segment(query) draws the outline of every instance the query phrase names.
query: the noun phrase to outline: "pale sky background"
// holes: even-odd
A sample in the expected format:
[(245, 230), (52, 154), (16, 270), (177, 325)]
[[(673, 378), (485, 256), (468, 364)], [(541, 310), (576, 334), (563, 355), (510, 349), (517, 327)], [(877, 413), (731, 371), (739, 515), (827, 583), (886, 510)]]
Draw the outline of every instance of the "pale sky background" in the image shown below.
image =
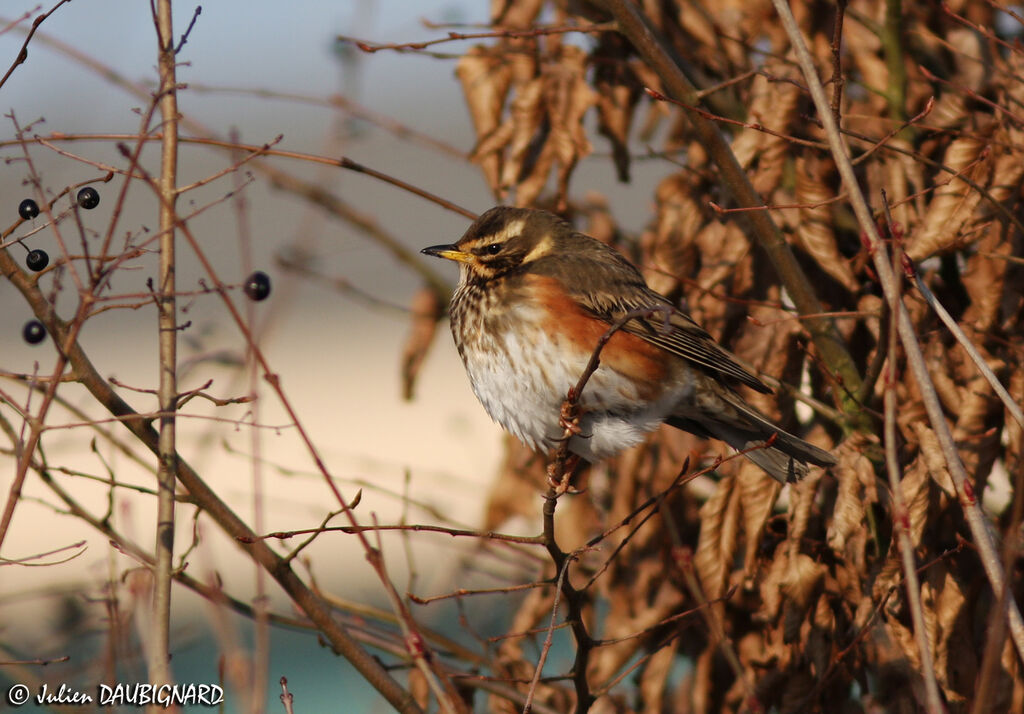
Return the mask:
[[(500, 456), (500, 432), (476, 403), (444, 324), (410, 404), (400, 400), (399, 357), (409, 321), (402, 314), (374, 309), (274, 266), (274, 254), (291, 245), (313, 252), (318, 271), (347, 280), (380, 299), (407, 306), (420, 282), (361, 235), (257, 177), (245, 191), (255, 266), (272, 274), (274, 294), (254, 311), (267, 328), (261, 344), (333, 474), (400, 492), (408, 472), (410, 493), (467, 524), (477, 524)], [(454, 71), (456, 61), (385, 52), (339, 61), (332, 49), (336, 33), (384, 43), (442, 37), (445, 31), (425, 29), (419, 21), (485, 22), (489, 2), (379, 0), (264, 2), (220, 0), (206, 3), (180, 57), (181, 111), (223, 136), (235, 127), (245, 142), (264, 143), (283, 133), (282, 149), (321, 154), (341, 153), (480, 212), (493, 204), (475, 165), (401, 140), (365, 122), (348, 121), (328, 108), (206, 88), (261, 90), (324, 97), (338, 92), (468, 153), (475, 139)], [(135, 81), (151, 83), (156, 77), (154, 39), (148, 3), (135, 0), (73, 0), (42, 24), (26, 61), (0, 90), (0, 109), (24, 126), (43, 117), (32, 133), (137, 132), (141, 101), (45, 43), (43, 36), (54, 37)], [(45, 584), (96, 589), (110, 573), (133, 565), (79, 523), (29, 499), (19, 506), (2, 556), (16, 559), (88, 539), (88, 549), (71, 563), (47, 568), (11, 568), (0, 574), (0, 638), (21, 642), (28, 656), (45, 656), (30, 644), (55, 628), (54, 599), (34, 597)], [(275, 158), (275, 166), (324, 183), (414, 249), (457, 239), (469, 223), (454, 213), (358, 174)], [(302, 473), (289, 477), (267, 468), (265, 530), (314, 527), (335, 504), (291, 430), (262, 430), (261, 452), (268, 462)], [(148, 308), (108, 312), (90, 321), (81, 339), (101, 373), (142, 389), (157, 387), (155, 311)], [(226, 424), (184, 419), (181, 428), (182, 453), (251, 523), (250, 431)], [(642, 226), (656, 179), (673, 169), (669, 165), (636, 164), (633, 186), (618, 186), (609, 160), (598, 157), (582, 163), (573, 182), (574, 197), (595, 189), (609, 196), (614, 211), (630, 229)], [(325, 536), (309, 550), (318, 578), (346, 598), (370, 600), (381, 591), (352, 538)], [(15, 289), (0, 281), (0, 370), (48, 374), (55, 364), (52, 342), (31, 348), (21, 340), (21, 326), (32, 316)], [(181, 301), (193, 326), (182, 333), (181, 360), (217, 350), (242, 351), (244, 343), (215, 295)], [(235, 210), (225, 201), (189, 223), (226, 283), (243, 280)], [(215, 568), (229, 575), (231, 592), (244, 597), (253, 582), (252, 566), (206, 522), (207, 543), (189, 560), (198, 575)], [(417, 538), (418, 557), (427, 563), (417, 587), (420, 595), (449, 591), (459, 564), (451, 539)], [(50, 462), (103, 476), (103, 464), (88, 450), (92, 432), (78, 428), (47, 433), (43, 442)], [(34, 145), (30, 152), (48, 193), (99, 175), (96, 169)], [(0, 173), (0, 207), (8, 212), (0, 227), (14, 223), (19, 200), (31, 194), (24, 161), (12, 161)], [(183, 390), (214, 378), (210, 392), (222, 398), (246, 393), (245, 375), (207, 364), (182, 377)], [(138, 184), (129, 195), (119, 234), (157, 225), (154, 199)], [(206, 149), (182, 148), (181, 183), (192, 181), (230, 165), (226, 157)], [(117, 513), (118, 527), (150, 542), (152, 501), (125, 498)], [(367, 489), (357, 512), (366, 523), (375, 512), (382, 522), (395, 522), (402, 512), (399, 499)], [(104, 231), (120, 181), (99, 186), (101, 207), (82, 214), (87, 231)], [(115, 292), (143, 292), (154, 265), (145, 261), (117, 276)], [(181, 200), (181, 212), (219, 198), (234, 187), (230, 175)], [(124, 166), (109, 141), (62, 145), (79, 155)], [(196, 289), (203, 274), (181, 241), (178, 289)], [(271, 392), (263, 388), (259, 421), (273, 427), (287, 420)], [(14, 59), (25, 35), (16, 29), (0, 36), (0, 71)], [(71, 482), (86, 504), (101, 511), (105, 492), (93, 484)], [(240, 419), (247, 407), (211, 410), (196, 400), (184, 411)], [(3, 26), (37, 6), (17, 0), (2, 3)], [(60, 255), (51, 230), (44, 228), (27, 243)], [(15, 461), (0, 454), (0, 494), (5, 500)], [(183, 32), (196, 5), (175, 5), (175, 32)], [(139, 410), (154, 409), (150, 396), (126, 391), (122, 394)], [(404, 557), (395, 539), (387, 551), (402, 582)], [(178, 589), (182, 622), (201, 609)], [(77, 405), (91, 405), (83, 390), (70, 387), (60, 392)], [(30, 473), (25, 493), (54, 502)], [(69, 317), (74, 283), (65, 278), (62, 315)], [(0, 117), (0, 141), (15, 138), (12, 120)], [(129, 466), (105, 449), (120, 478)], [(435, 263), (434, 267), (454, 284), (454, 267)], [(3, 379), (3, 390), (22, 400), (23, 390)], [(73, 221), (61, 227), (65, 240), (77, 241)], [(48, 424), (72, 422), (66, 412), (53, 412)], [(424, 512), (411, 509), (410, 522), (432, 522)], [(19, 147), (3, 148), (3, 158), (22, 157)], [(595, 151), (607, 154), (606, 142), (594, 136)], [(188, 546), (188, 529), (183, 526), (178, 548)], [(5, 416), (20, 427), (13, 410), (0, 406)], [(287, 608), (275, 586), (270, 587), (278, 606)], [(464, 43), (438, 47), (456, 54)], [(340, 661), (326, 655), (327, 667), (340, 667)], [(146, 152), (154, 169), (158, 149)], [(316, 648), (306, 637), (299, 652)]]

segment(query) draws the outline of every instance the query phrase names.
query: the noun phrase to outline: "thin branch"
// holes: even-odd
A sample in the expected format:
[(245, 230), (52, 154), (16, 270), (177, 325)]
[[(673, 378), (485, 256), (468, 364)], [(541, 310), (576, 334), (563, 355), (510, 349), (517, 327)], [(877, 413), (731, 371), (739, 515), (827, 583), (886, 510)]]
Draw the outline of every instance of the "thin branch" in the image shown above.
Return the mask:
[(71, 0), (58, 0), (60, 1), (47, 12), (35, 18), (20, 49), (16, 58), (12, 64), (0, 80), (0, 88), (4, 85), (17, 67), (24, 63), (28, 57), (28, 47), (39, 26), (55, 12), (59, 8)]
[(967, 335), (923, 281), (916, 267), (908, 264), (908, 269), (912, 274), (916, 286), (926, 301), (953, 335), (1003, 403), (1004, 406), (1017, 423), (1024, 429), (1024, 413), (1019, 405), (1008, 392)]
[(336, 40), (343, 43), (355, 45), (361, 51), (372, 54), (382, 50), (391, 50), (399, 52), (419, 51), (435, 45), (457, 41), (493, 38), (528, 38), (577, 32), (582, 33), (591, 33), (612, 31), (616, 29), (614, 22), (585, 25), (572, 24), (559, 26), (533, 27), (529, 29), (501, 29), (475, 33), (462, 33), (450, 31), (447, 37), (415, 42), (376, 44), (343, 35), (337, 35)]
[[(915, 560), (914, 545), (910, 537), (910, 519), (900, 482), (901, 478), (897, 450), (897, 371), (896, 367), (899, 341), (897, 322), (891, 319), (888, 334), (888, 365), (885, 371), (884, 416), (884, 439), (885, 459), (893, 505), (893, 523), (902, 562), (908, 603), (920, 660), (928, 709), (931, 714), (944, 714), (935, 673), (933, 654), (929, 642), (921, 599), (920, 584), (917, 577)], [(893, 243), (893, 264), (898, 266), (903, 256), (902, 245), (894, 227), (887, 198), (883, 191), (882, 197), (888, 230)], [(901, 281), (895, 281), (892, 292), (886, 295), (891, 313), (895, 313), (902, 306)]]

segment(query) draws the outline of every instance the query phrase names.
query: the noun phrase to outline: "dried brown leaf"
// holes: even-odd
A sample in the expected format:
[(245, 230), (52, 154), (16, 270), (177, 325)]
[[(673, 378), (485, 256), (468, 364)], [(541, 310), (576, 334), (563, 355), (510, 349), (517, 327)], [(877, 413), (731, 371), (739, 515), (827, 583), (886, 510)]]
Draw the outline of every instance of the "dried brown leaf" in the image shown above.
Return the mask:
[(994, 222), (986, 229), (984, 237), (977, 243), (978, 251), (968, 257), (965, 267), (961, 274), (961, 280), (971, 300), (963, 316), (963, 321), (971, 326), (979, 333), (985, 333), (998, 322), (1000, 309), (1003, 303), (1005, 281), (1009, 263), (1005, 258), (1011, 255), (1013, 248), (1011, 242), (1007, 240), (1006, 229), (1002, 224)]
[(407, 401), (413, 398), (416, 379), (433, 341), (437, 326), (445, 313), (445, 308), (436, 292), (427, 288), (423, 288), (414, 295), (411, 306), (411, 319), (410, 330), (403, 348), (401, 366), (403, 397)]
[(678, 172), (663, 179), (656, 188), (657, 217), (653, 229), (644, 232), (641, 244), (643, 250), (642, 261), (644, 275), (651, 288), (665, 295), (671, 295), (678, 289), (680, 276), (689, 276), (695, 272), (697, 257), (694, 239), (704, 219), (700, 208), (694, 198), (696, 188), (692, 175), (685, 172)]
[(630, 154), (628, 145), (629, 131), (642, 90), (640, 81), (628, 59), (632, 51), (628, 43), (619, 33), (603, 33), (598, 40), (598, 44), (591, 56), (590, 61), (595, 68), (593, 82), (597, 93), (598, 131), (608, 139), (612, 147), (612, 156), (620, 182), (629, 182)]
[(744, 571), (748, 576), (754, 572), (765, 524), (772, 513), (781, 488), (780, 484), (751, 462), (744, 460), (737, 473), (736, 480), (739, 488), (745, 538)]
[(496, 135), (502, 123), (501, 118), (506, 97), (510, 86), (511, 72), (509, 64), (489, 47), (477, 46), (470, 49), (458, 62), (456, 74), (460, 81), (477, 137), (478, 148), (473, 152), (473, 160), (480, 164), (486, 181), (497, 197), (500, 193), (501, 156), (498, 149), (509, 139), (503, 137), (497, 140)]
[[(769, 60), (765, 63), (764, 74), (759, 74), (753, 79), (747, 96), (748, 112), (747, 121), (770, 128), (773, 132), (788, 133), (789, 127), (796, 118), (801, 93), (797, 84), (786, 80), (796, 80), (799, 74), (792, 65), (778, 60)], [(754, 127), (745, 127), (737, 135), (732, 144), (732, 150), (740, 164), (751, 173), (751, 181), (756, 191), (763, 196), (769, 196), (779, 186), (787, 159), (794, 149), (790, 141), (781, 137)]]
[(831, 604), (825, 596), (817, 599), (811, 619), (810, 631), (803, 649), (804, 656), (808, 659), (813, 668), (812, 673), (819, 678), (824, 674), (833, 658), (836, 621)]
[(795, 200), (800, 206), (799, 212), (800, 218), (796, 233), (797, 240), (825, 272), (830, 275), (851, 292), (857, 292), (858, 285), (849, 263), (839, 251), (835, 236), (831, 205), (819, 205), (833, 198), (831, 175), (836, 171), (831, 160), (810, 155), (802, 155), (796, 159), (795, 174)]
[(491, 10), (490, 14), (492, 24), (513, 29), (529, 29), (537, 19), (544, 5), (544, 0), (491, 0)]
[[(938, 187), (919, 226), (908, 238), (906, 252), (915, 262), (960, 244), (965, 226), (971, 219), (977, 206), (981, 200), (981, 195), (959, 177), (947, 183), (949, 173), (939, 170), (933, 180), (937, 183), (946, 183)], [(992, 170), (992, 157), (982, 158), (982, 152), (988, 149), (990, 138), (980, 133), (964, 135), (952, 142), (946, 150), (942, 163), (958, 172), (966, 170), (964, 175), (983, 185), (988, 185)], [(980, 159), (979, 163), (968, 169), (969, 164)]]
[(694, 319), (713, 335), (720, 335), (724, 327), (730, 304), (722, 299), (717, 293), (741, 297), (749, 286), (751, 272), (750, 243), (740, 226), (734, 222), (724, 223), (708, 223), (696, 234), (695, 241), (702, 265), (695, 279), (693, 287), (687, 291), (690, 312)]
[(783, 587), (791, 559), (786, 547), (777, 547), (773, 553), (773, 557), (759, 584), (761, 608), (757, 616), (760, 621), (767, 623), (774, 622), (780, 613), (783, 602)]
[(900, 486), (903, 503), (907, 509), (910, 527), (909, 534), (911, 541), (915, 547), (921, 545), (923, 533), (928, 520), (931, 501), (931, 480), (927, 466), (922, 458), (918, 458), (906, 469), (900, 482)]
[(586, 77), (586, 53), (574, 45), (563, 45), (558, 62), (545, 69), (545, 103), (550, 130), (548, 145), (553, 151), (558, 164), (557, 177), (557, 195), (560, 208), (564, 208), (567, 195), (569, 178), (578, 161), (590, 153), (592, 148), (583, 124), (584, 115), (597, 102), (597, 93), (590, 87)]
[(807, 531), (819, 485), (824, 473), (822, 469), (811, 469), (807, 477), (790, 487), (790, 500), (788, 516), (787, 539), (788, 548), (790, 557), (795, 557), (799, 551), (801, 543)]
[(720, 597), (725, 589), (725, 585), (732, 570), (738, 539), (740, 494), (735, 477), (727, 476), (718, 485), (712, 496), (700, 509), (700, 534), (697, 549), (694, 556), (694, 564), (706, 597), (712, 599)]
[(784, 597), (784, 617), (783, 624), (786, 642), (798, 641), (800, 628), (808, 610), (818, 596), (826, 573), (826, 567), (804, 554), (800, 554), (791, 559), (782, 580), (781, 586)]
[(927, 576), (921, 587), (921, 597), (925, 628), (929, 645), (933, 653), (936, 678), (948, 701), (955, 706), (965, 704), (975, 682), (978, 664), (965, 618), (966, 598), (952, 573), (946, 568), (944, 563), (939, 563), (927, 570)]
[(661, 714), (664, 710), (668, 679), (674, 665), (676, 653), (678, 649), (678, 639), (674, 639), (671, 643), (657, 651), (649, 658), (641, 673), (639, 687), (641, 698), (644, 705), (640, 711), (646, 714)]
[(944, 457), (936, 435), (932, 429), (924, 423), (919, 421), (913, 424), (914, 431), (918, 441), (919, 454), (927, 468), (932, 480), (950, 497), (956, 500), (956, 492)]
[(863, 454), (861, 449), (852, 447), (847, 440), (838, 451), (838, 464), (831, 470), (838, 480), (838, 489), (831, 522), (828, 527), (827, 538), (829, 546), (838, 553), (842, 553), (846, 547), (848, 538), (863, 525), (866, 508), (869, 506), (865, 491), (867, 481), (874, 481), (874, 470), (872, 464)]
[(544, 118), (544, 109), (542, 105), (544, 85), (543, 79), (539, 77), (516, 86), (516, 93), (511, 103), (507, 122), (511, 129), (510, 136), (507, 145), (501, 180), (502, 188), (516, 185), (524, 173), (528, 160), (532, 159), (534, 138), (540, 129)]

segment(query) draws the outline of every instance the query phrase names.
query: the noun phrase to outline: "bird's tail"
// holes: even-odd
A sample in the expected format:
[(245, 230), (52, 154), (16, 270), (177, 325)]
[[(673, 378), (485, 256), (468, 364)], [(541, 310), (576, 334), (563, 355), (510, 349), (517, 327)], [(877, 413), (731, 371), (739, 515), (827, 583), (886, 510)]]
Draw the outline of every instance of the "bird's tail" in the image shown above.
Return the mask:
[[(668, 420), (669, 424), (694, 433), (707, 435), (720, 439), (739, 451), (746, 451), (744, 455), (778, 481), (784, 483), (798, 481), (806, 475), (809, 463), (825, 467), (837, 462), (830, 453), (799, 438), (781, 429), (730, 391), (718, 395), (725, 402), (712, 410), (703, 410), (697, 418), (675, 417)], [(763, 446), (774, 436), (771, 446)]]

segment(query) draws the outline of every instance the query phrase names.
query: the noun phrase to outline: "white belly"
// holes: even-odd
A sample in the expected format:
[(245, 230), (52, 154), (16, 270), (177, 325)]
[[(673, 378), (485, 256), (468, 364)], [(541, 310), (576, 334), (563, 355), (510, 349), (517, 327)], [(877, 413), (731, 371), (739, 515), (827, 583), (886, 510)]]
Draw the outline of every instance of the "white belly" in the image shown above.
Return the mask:
[[(488, 336), (483, 355), (464, 353), (463, 358), (474, 392), (490, 416), (510, 432), (535, 449), (551, 449), (564, 432), (558, 423), (561, 407), (571, 386), (576, 384), (586, 367), (590, 354), (570, 361), (558, 335), (533, 328), (525, 333), (505, 331)], [(603, 365), (589, 379), (580, 401), (582, 415), (580, 419), (581, 434), (570, 439), (570, 450), (590, 461), (597, 461), (639, 443), (669, 415), (682, 395), (671, 393), (654, 402), (643, 402), (635, 385), (621, 374)], [(527, 314), (511, 320), (520, 325), (539, 325), (534, 315)]]

